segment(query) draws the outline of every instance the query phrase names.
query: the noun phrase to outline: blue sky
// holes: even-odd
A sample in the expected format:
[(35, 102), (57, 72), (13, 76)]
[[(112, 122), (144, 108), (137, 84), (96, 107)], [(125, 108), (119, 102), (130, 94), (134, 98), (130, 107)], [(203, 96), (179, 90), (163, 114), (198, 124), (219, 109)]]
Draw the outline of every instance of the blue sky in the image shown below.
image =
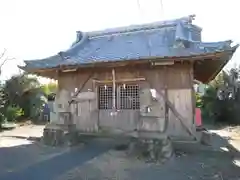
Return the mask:
[[(96, 30), (113, 27), (176, 18), (192, 14), (196, 14), (195, 24), (203, 28), (202, 37), (204, 41), (218, 41), (231, 39), (236, 43), (240, 42), (240, 24), (239, 22), (240, 12), (239, 8), (240, 0), (234, 0), (162, 0), (163, 6), (162, 10), (160, 0), (139, 0), (140, 8), (139, 9), (137, 0), (0, 0), (0, 53), (3, 48), (8, 48), (8, 55), (12, 57), (16, 57), (16, 60), (7, 62), (3, 69), (3, 74), (1, 78), (8, 78), (13, 74), (18, 72), (16, 65), (21, 63), (22, 59), (30, 59), (43, 58), (55, 54), (60, 51), (68, 48), (75, 39), (77, 30), (85, 31)], [(228, 66), (238, 63), (238, 59), (240, 59), (239, 49)]]

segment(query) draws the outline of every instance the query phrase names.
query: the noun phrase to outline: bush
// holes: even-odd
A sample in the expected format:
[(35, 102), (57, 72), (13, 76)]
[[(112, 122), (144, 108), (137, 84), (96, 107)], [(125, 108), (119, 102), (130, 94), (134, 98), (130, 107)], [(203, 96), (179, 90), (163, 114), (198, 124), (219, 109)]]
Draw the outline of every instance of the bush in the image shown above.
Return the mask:
[(0, 131), (2, 127), (2, 123), (3, 123), (5, 118), (3, 114), (1, 112), (0, 117)]
[(8, 106), (6, 110), (6, 114), (5, 116), (8, 122), (9, 121), (14, 121), (18, 118), (22, 116), (24, 114), (23, 110), (19, 107), (18, 106), (14, 107), (13, 106), (9, 106), (9, 108)]
[(239, 69), (231, 69), (229, 73), (224, 71), (217, 76), (212, 82), (210, 82), (208, 87), (203, 97), (202, 98), (202, 111), (203, 119), (212, 120), (215, 122), (230, 124), (240, 124), (240, 87), (239, 74), (238, 76)]
[(199, 95), (201, 94), (195, 93), (196, 105), (197, 108), (201, 108), (203, 104), (202, 103), (202, 97)]

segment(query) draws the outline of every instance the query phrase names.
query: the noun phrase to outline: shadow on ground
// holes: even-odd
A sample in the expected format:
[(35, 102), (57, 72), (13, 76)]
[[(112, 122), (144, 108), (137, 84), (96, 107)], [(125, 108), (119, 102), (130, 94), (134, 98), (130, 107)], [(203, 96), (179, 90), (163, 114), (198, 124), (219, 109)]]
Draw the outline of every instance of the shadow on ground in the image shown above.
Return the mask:
[(0, 138), (12, 138), (22, 140), (32, 144), (24, 144), (11, 147), (4, 147), (0, 148), (0, 180), (52, 180), (58, 178), (63, 180), (70, 179), (78, 180), (88, 177), (93, 180), (97, 180), (115, 178), (121, 179), (142, 180), (149, 179), (153, 180), (161, 178), (168, 180), (204, 179), (208, 180), (212, 179), (217, 180), (236, 180), (240, 178), (240, 171), (237, 160), (239, 160), (239, 167), (240, 165), (239, 150), (229, 143), (228, 138), (223, 138), (217, 134), (213, 134), (212, 141), (212, 146), (205, 146), (187, 143), (180, 146), (176, 147), (176, 157), (163, 165), (151, 164), (147, 164), (143, 161), (127, 155), (122, 151), (113, 150), (118, 140), (95, 139), (90, 141), (85, 147), (75, 147), (64, 153), (62, 148), (56, 148), (44, 146), (39, 142), (40, 138), (36, 137), (10, 136), (3, 136)]
[(4, 147), (0, 148), (0, 179), (3, 180), (38, 180), (49, 180), (53, 179), (59, 175), (68, 171), (72, 169), (101, 154), (109, 150), (111, 143), (108, 143), (108, 141), (96, 141), (94, 140), (85, 147), (75, 147), (68, 150), (63, 153), (63, 148), (51, 147), (45, 146), (40, 143), (38, 138), (33, 137), (11, 136), (2, 136), (2, 138), (12, 138), (31, 141), (33, 143), (29, 144), (18, 145), (11, 147)]
[(5, 135), (1, 137), (13, 138), (22, 139), (23, 139), (31, 141), (41, 141), (42, 137), (38, 137), (28, 136), (30, 137), (22, 136), (13, 136)]
[(175, 163), (171, 164), (170, 168), (176, 169), (173, 167), (179, 166), (181, 168), (176, 168), (180, 173), (178, 179), (184, 179), (184, 177), (180, 178), (180, 175), (184, 176), (185, 173), (191, 179), (206, 179), (223, 180), (227, 179), (228, 180), (238, 180), (240, 177), (240, 154), (239, 149), (236, 149), (236, 147), (229, 143), (229, 137), (223, 137), (216, 133), (212, 133), (212, 138), (211, 142), (212, 142), (211, 146), (206, 146), (198, 144), (196, 145), (187, 144), (183, 144), (177, 148), (176, 153), (177, 155)]
[(228, 139), (223, 138), (217, 134), (213, 134), (212, 138), (213, 142), (213, 146), (205, 146), (187, 143), (182, 144), (182, 146), (176, 147), (175, 154), (176, 154), (174, 158), (164, 164), (150, 164), (138, 159), (135, 157), (131, 157), (123, 151), (117, 151), (112, 149), (106, 153), (104, 153), (82, 165), (75, 168), (58, 178), (58, 180), (70, 180), (89, 179), (94, 180), (113, 179), (136, 180), (158, 180), (159, 178), (169, 180), (188, 180), (186, 179), (199, 180), (239, 180), (240, 176), (240, 169), (235, 161), (239, 156), (239, 152), (235, 147), (228, 143)]

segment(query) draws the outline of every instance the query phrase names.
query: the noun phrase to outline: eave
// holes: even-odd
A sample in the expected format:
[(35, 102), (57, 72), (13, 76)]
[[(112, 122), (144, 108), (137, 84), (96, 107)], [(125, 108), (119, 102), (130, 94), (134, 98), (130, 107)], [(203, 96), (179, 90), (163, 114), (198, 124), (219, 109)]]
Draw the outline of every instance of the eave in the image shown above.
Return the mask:
[(58, 72), (67, 70), (74, 71), (81, 70), (79, 71), (95, 68), (120, 67), (134, 65), (145, 64), (154, 62), (169, 61), (182, 62), (187, 61), (193, 63), (194, 69), (194, 78), (204, 83), (206, 83), (214, 79), (217, 74), (221, 71), (224, 66), (231, 58), (234, 53), (238, 47), (237, 45), (228, 50), (201, 54), (189, 56), (175, 57), (174, 56), (170, 57), (158, 57), (145, 59), (141, 59), (124, 61), (110, 62), (112, 61), (104, 62), (99, 62), (84, 64), (78, 65), (80, 64), (72, 65), (60, 65), (56, 67), (50, 68), (33, 68), (29, 69), (25, 67), (20, 66), (18, 67), (29, 73), (35, 74), (46, 77), (57, 79)]
[(195, 79), (200, 81), (203, 83), (207, 83), (214, 79), (217, 75), (230, 60), (235, 52), (239, 46), (240, 45), (236, 45), (229, 50), (221, 52), (222, 53), (216, 53), (216, 54), (215, 58), (214, 55), (211, 59), (205, 58), (194, 63), (194, 77)]

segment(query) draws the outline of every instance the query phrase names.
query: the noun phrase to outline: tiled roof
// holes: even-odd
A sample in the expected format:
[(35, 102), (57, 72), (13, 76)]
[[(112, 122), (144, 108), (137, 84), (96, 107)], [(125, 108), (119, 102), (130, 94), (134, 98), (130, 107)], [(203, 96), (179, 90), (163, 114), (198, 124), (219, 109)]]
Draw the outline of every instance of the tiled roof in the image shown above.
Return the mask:
[(25, 69), (32, 68), (36, 69), (53, 68), (62, 65), (74, 65), (89, 64), (97, 62), (102, 62), (131, 60), (164, 57), (176, 57), (198, 55), (207, 53), (231, 50), (231, 41), (216, 42), (208, 43), (201, 42), (201, 28), (191, 23), (195, 16), (190, 16), (170, 21), (158, 22), (148, 24), (131, 26), (119, 28), (109, 29), (101, 31), (87, 32), (77, 32), (77, 38), (73, 45), (67, 50), (58, 54), (44, 59), (25, 61), (26, 64)]

